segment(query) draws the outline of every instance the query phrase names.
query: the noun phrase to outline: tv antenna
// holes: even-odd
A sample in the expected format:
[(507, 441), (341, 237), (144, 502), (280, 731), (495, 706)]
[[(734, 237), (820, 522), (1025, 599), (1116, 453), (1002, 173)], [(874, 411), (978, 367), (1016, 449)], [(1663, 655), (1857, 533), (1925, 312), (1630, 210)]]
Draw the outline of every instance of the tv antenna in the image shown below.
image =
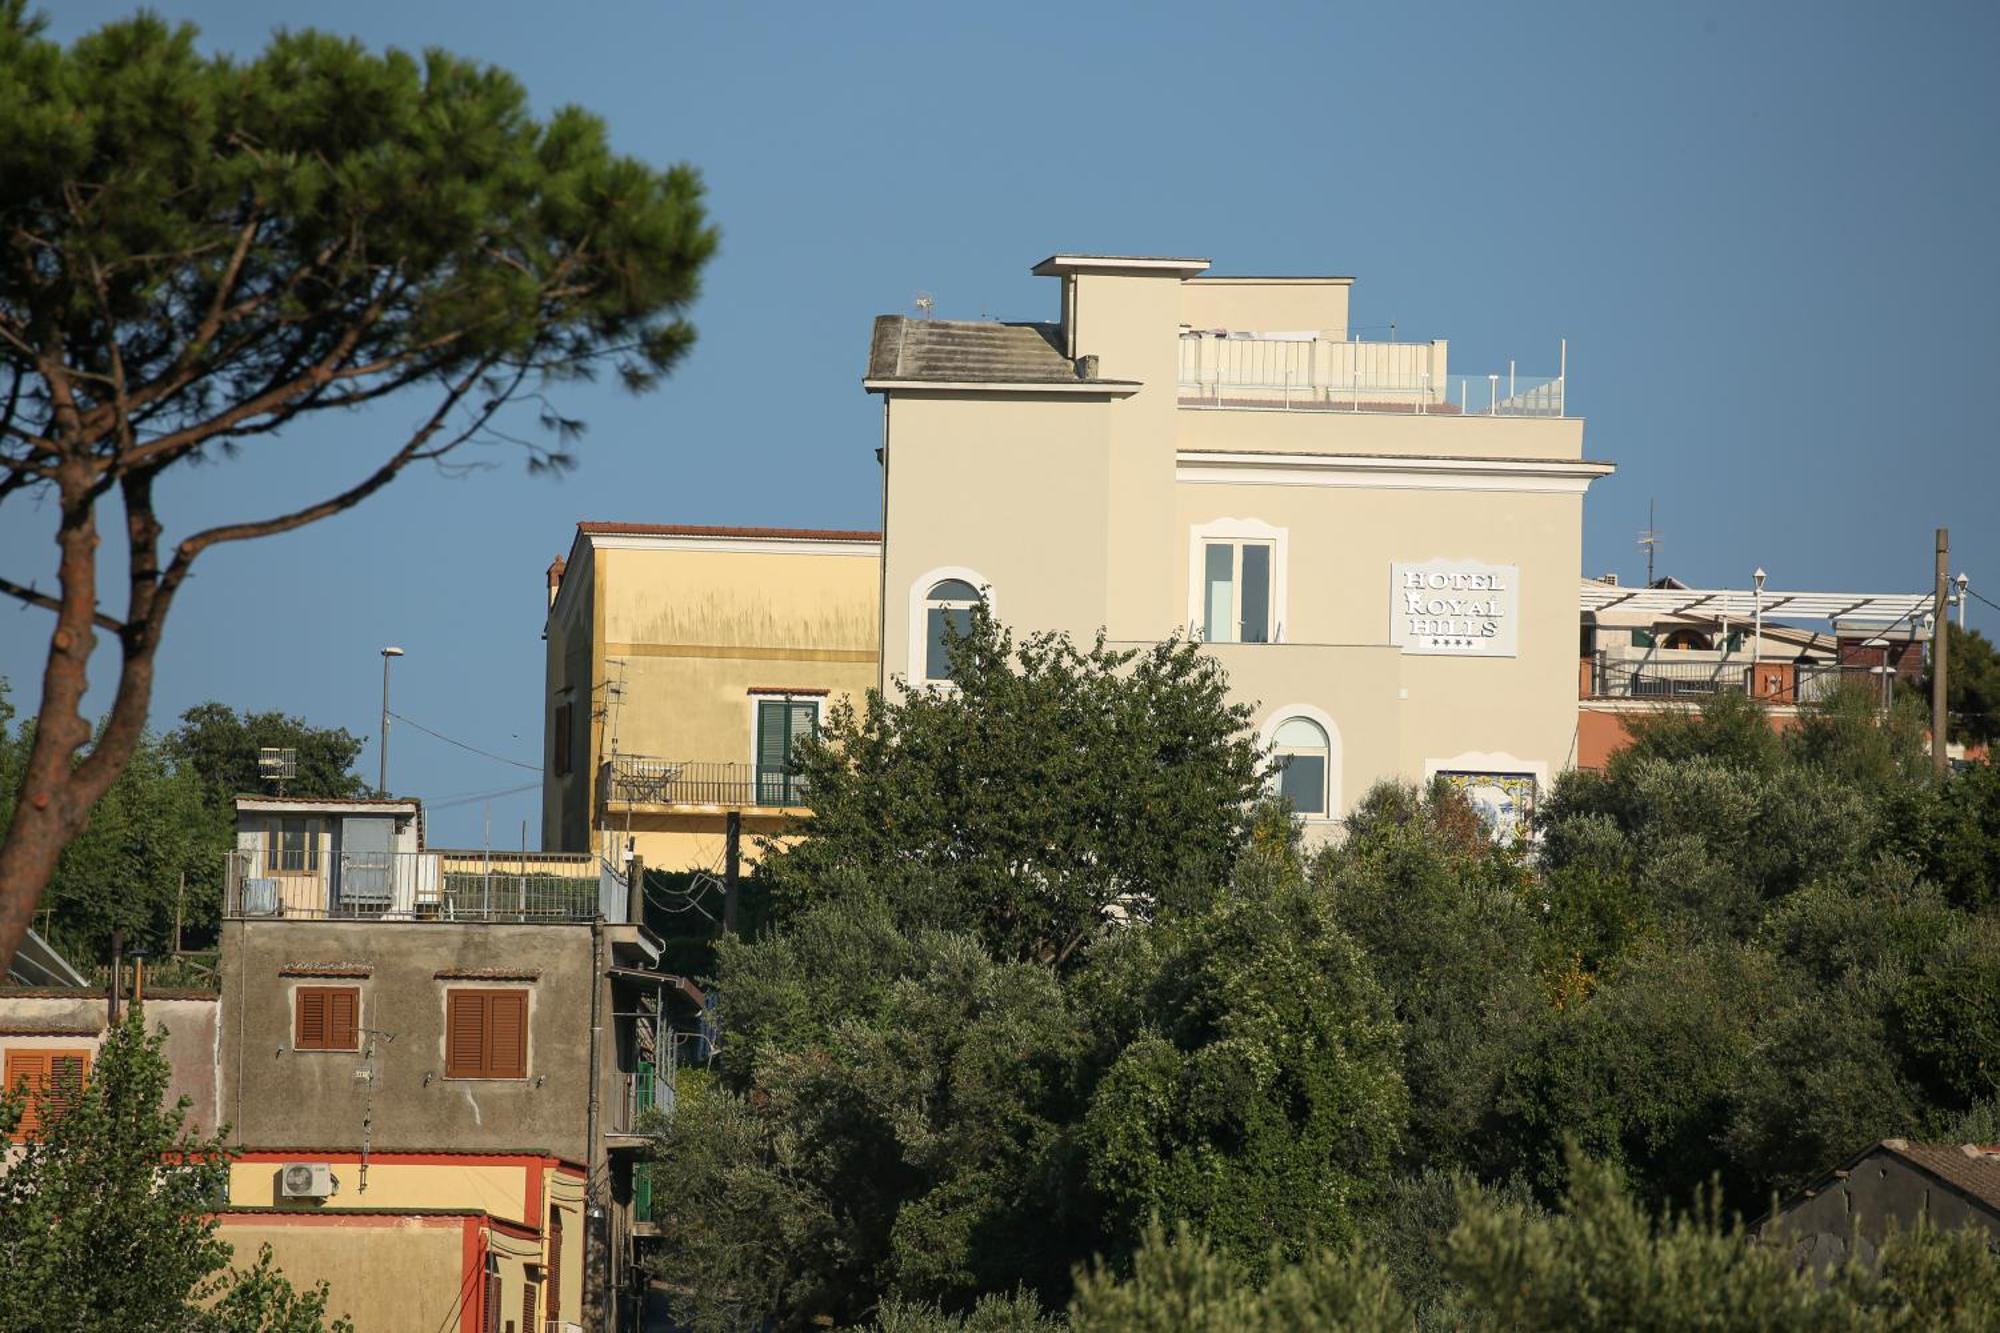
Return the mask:
[(282, 796), (284, 782), (297, 777), (297, 752), (295, 748), (283, 747), (261, 747), (258, 756), (258, 770), (260, 779), (273, 784), (278, 795)]
[(1645, 586), (1651, 588), (1654, 584), (1654, 561), (1657, 548), (1663, 544), (1663, 540), (1654, 523), (1654, 502), (1649, 499), (1647, 528), (1640, 533), (1637, 544), (1646, 550), (1646, 577)]
[(935, 304), (934, 296), (928, 291), (919, 291), (915, 296), (913, 304), (921, 319), (931, 319)]

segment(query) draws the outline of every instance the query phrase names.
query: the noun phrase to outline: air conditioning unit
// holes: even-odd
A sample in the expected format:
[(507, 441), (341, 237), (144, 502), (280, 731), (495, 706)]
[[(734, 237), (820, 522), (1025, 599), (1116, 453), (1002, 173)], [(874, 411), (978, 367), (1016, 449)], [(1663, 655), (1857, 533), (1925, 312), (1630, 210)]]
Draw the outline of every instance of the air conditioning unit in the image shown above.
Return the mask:
[(327, 1163), (287, 1163), (279, 1171), (279, 1196), (288, 1199), (324, 1199), (337, 1192), (338, 1184)]
[(242, 909), (245, 915), (278, 915), (280, 908), (280, 884), (276, 878), (248, 878), (242, 882)]

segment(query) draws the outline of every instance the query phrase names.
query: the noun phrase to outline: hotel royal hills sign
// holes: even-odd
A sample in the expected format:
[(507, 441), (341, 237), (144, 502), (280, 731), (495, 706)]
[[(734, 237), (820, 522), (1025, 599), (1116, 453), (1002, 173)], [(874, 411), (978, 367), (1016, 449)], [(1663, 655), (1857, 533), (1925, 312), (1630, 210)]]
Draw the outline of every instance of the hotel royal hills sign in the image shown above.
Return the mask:
[(1519, 608), (1518, 566), (1440, 559), (1421, 562), (1392, 563), (1391, 642), (1408, 655), (1449, 655), (1482, 657), (1513, 657), (1517, 655)]

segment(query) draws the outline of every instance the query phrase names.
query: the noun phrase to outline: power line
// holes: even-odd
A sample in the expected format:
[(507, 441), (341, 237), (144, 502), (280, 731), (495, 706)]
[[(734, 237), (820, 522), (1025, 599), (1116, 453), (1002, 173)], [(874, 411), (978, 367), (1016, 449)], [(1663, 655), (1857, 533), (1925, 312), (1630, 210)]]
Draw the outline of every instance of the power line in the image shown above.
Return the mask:
[(526, 792), (537, 789), (542, 785), (538, 782), (508, 788), (430, 803), (427, 808), (432, 811), (442, 810)]
[(399, 713), (392, 711), (387, 715), (437, 739), (486, 758), (537, 773), (542, 772), (541, 765), (527, 763), (493, 753), (434, 730)]

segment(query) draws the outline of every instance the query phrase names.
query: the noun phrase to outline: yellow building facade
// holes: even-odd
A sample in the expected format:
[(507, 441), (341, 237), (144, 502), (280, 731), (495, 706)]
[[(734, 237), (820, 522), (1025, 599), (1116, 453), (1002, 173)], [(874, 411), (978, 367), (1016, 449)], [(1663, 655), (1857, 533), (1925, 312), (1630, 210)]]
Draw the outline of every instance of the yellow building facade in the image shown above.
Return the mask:
[(628, 848), (654, 870), (721, 870), (729, 819), (736, 817), (745, 856), (805, 806), (805, 793), (788, 763), (791, 750), (837, 699), (855, 699), (877, 683), (879, 665), (880, 535), (862, 531), (581, 523), (567, 556), (551, 568), (547, 625), (543, 848), (595, 852), (616, 863)]
[(1059, 317), (1046, 323), (953, 322), (885, 316), (876, 321), (864, 386), (883, 400), (884, 422), (883, 678), (937, 679), (943, 626), (978, 597), (1007, 625), (1143, 645), (1180, 632), (1208, 644), (1280, 765), (1279, 785), (1311, 827), (1328, 832), (1376, 780), (1445, 778), (1465, 788), (1497, 823), (1522, 823), (1554, 774), (1575, 761), (1577, 604), (1583, 494), (1613, 467), (1584, 458), (1584, 422), (1567, 414), (1561, 349), (1548, 349), (1555, 376), (1455, 372), (1446, 343), (1367, 343), (1350, 336), (1348, 277), (1212, 278), (1201, 259), (1056, 255), (1033, 270), (1057, 281)]
[[(221, 1238), (233, 1245), (239, 1267), (250, 1264), (261, 1246), (270, 1245), (276, 1265), (296, 1280), (327, 1282), (329, 1313), (351, 1317), (356, 1328), (550, 1333), (584, 1327), (585, 1235), (589, 1220), (583, 1167), (538, 1153), (343, 1153), (248, 1150), (230, 1164), (229, 1207), (219, 1215)], [(286, 1182), (287, 1169), (308, 1174)]]

